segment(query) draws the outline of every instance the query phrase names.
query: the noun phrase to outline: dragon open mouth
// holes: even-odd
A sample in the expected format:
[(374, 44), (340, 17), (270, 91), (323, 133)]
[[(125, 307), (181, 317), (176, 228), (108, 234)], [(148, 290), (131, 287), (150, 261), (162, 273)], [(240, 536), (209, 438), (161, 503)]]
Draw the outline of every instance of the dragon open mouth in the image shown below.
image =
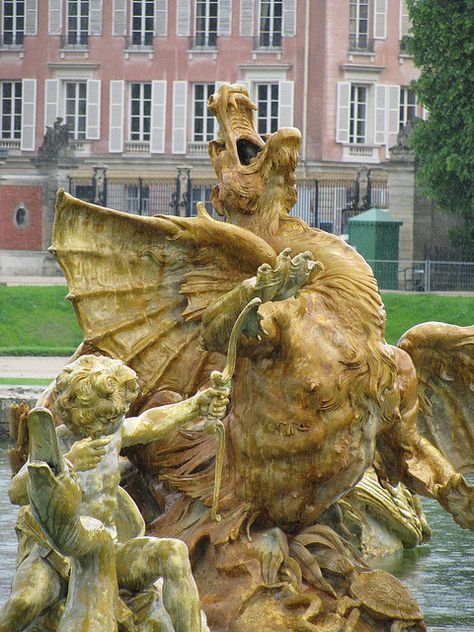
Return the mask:
[(261, 152), (262, 148), (255, 143), (247, 139), (243, 138), (236, 141), (238, 142), (236, 144), (240, 163), (245, 166), (248, 166), (252, 160)]

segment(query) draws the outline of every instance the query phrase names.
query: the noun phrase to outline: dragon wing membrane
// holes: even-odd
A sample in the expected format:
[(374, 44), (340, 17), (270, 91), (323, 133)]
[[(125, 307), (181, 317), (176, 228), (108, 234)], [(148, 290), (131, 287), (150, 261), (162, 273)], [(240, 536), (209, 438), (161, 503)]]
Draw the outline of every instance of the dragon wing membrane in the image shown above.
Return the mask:
[(415, 326), (403, 335), (397, 345), (408, 353), (415, 365), (419, 381), (420, 414), (419, 419), (420, 430), (454, 466), (461, 473), (474, 472), (474, 326), (462, 327), (435, 322), (431, 322)]
[(138, 373), (144, 397), (156, 390), (173, 390), (186, 397), (195, 392), (208, 377), (209, 371), (222, 366), (224, 359), (216, 354), (202, 353), (196, 359), (201, 313), (208, 305), (244, 279), (255, 274), (258, 266), (264, 263), (275, 264), (276, 253), (266, 242), (244, 229), (213, 220), (201, 206), (198, 218), (184, 218), (169, 216), (141, 217), (93, 205), (74, 198), (63, 191), (58, 191), (56, 213), (51, 250), (64, 271), (75, 311), (86, 342), (102, 352), (120, 359)]

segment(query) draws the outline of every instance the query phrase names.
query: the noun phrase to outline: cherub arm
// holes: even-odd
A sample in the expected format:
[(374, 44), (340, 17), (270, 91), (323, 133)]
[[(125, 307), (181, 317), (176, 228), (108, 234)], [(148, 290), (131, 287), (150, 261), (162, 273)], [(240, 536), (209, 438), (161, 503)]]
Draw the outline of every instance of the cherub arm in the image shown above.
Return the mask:
[(418, 433), (417, 422), (419, 409), (418, 392), (418, 382), (415, 369), (408, 355), (402, 350), (395, 348), (399, 387), (401, 393), (400, 416), (395, 422), (380, 433), (377, 439), (377, 445), (382, 462), (390, 481), (394, 484), (402, 482), (414, 493), (434, 498), (449, 512), (460, 526), (474, 530), (474, 488), (467, 485), (464, 479), (432, 444)]
[(164, 439), (174, 430), (176, 430), (192, 421), (197, 417), (209, 415), (216, 418), (221, 418), (225, 415), (226, 407), (228, 403), (228, 388), (209, 388), (188, 399), (178, 403), (150, 409), (138, 416), (125, 419), (122, 428), (122, 444), (124, 448), (139, 444), (146, 444), (156, 440)]

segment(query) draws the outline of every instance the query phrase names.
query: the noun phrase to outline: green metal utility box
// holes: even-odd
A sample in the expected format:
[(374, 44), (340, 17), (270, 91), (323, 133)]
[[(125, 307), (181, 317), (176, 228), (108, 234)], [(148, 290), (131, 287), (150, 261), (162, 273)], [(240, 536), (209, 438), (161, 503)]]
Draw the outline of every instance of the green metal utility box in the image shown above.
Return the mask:
[(398, 289), (399, 231), (403, 222), (394, 218), (386, 209), (372, 208), (353, 217), (348, 220), (348, 242), (368, 261), (372, 268), (380, 289)]

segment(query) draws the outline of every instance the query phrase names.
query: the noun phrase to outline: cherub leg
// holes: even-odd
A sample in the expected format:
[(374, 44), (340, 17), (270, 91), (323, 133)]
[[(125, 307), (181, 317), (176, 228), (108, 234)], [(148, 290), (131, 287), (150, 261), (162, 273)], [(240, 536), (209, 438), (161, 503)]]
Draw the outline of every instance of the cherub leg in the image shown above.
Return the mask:
[(25, 559), (18, 569), (12, 584), (12, 593), (10, 597), (0, 610), (0, 632), (21, 632), (48, 608), (56, 603), (64, 593), (63, 581), (53, 567), (43, 558), (33, 552), (30, 556)]
[(177, 632), (201, 631), (201, 618), (199, 597), (197, 587), (193, 577), (187, 547), (182, 541), (168, 538), (141, 537), (132, 539), (117, 552), (117, 574), (119, 587), (134, 591), (139, 591), (149, 587), (158, 577), (163, 577), (163, 602)]

